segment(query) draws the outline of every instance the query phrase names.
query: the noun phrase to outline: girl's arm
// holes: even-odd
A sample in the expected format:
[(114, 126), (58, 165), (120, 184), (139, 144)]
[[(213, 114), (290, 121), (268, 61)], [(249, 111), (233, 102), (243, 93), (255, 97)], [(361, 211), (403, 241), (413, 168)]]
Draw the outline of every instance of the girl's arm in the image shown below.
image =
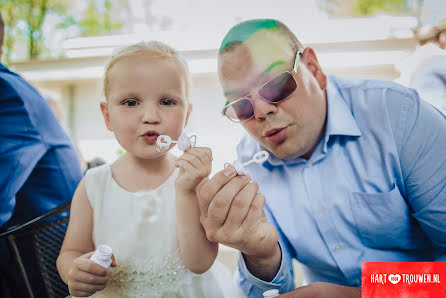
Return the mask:
[(215, 260), (218, 252), (218, 243), (214, 243), (208, 240), (204, 230), (200, 222), (200, 213), (196, 191), (196, 187), (203, 179), (207, 179), (211, 171), (212, 154), (210, 148), (198, 147), (193, 147), (185, 152), (176, 162), (176, 166), (181, 168), (175, 183), (176, 195), (177, 228), (180, 252), (184, 264), (194, 273), (199, 274), (206, 272), (211, 266)]
[(63, 281), (68, 285), (70, 293), (75, 296), (84, 297), (89, 296), (100, 290), (104, 289), (110, 277), (110, 275), (107, 269), (89, 260), (95, 249), (92, 239), (93, 219), (93, 211), (87, 197), (84, 177), (77, 188), (71, 204), (69, 224), (67, 230), (56, 265), (59, 273)]

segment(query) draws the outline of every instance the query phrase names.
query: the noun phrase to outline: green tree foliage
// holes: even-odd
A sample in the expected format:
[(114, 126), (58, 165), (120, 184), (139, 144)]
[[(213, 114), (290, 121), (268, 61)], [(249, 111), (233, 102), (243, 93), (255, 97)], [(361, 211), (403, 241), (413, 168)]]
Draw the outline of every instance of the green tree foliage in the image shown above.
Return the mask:
[(395, 13), (408, 12), (408, 8), (407, 5), (406, 0), (348, 0), (351, 2), (352, 12), (353, 14), (362, 15), (369, 15), (373, 14), (377, 12), (388, 12)]
[[(104, 0), (104, 12), (100, 12), (96, 6), (95, 1), (91, 0), (90, 4), (83, 17), (80, 21), (76, 21), (69, 13), (72, 1), (68, 0), (0, 0), (0, 8), (5, 25), (5, 34), (3, 46), (3, 61), (7, 64), (10, 60), (16, 40), (25, 38), (27, 47), (27, 58), (32, 59), (39, 57), (44, 49), (43, 25), (48, 14), (52, 13), (62, 17), (62, 22), (55, 27), (60, 28), (66, 28), (70, 26), (78, 26), (82, 36), (86, 36), (108, 34), (122, 27), (122, 23), (114, 22), (111, 20), (112, 0)], [(20, 24), (25, 26), (17, 26)]]
[[(5, 59), (7, 62), (10, 58), (11, 52), (13, 50), (15, 38), (22, 34), (26, 35), (28, 50), (28, 58), (33, 59), (39, 56), (43, 49), (43, 37), (42, 28), (45, 18), (49, 12), (53, 12), (62, 15), (66, 12), (70, 2), (69, 0), (0, 0), (0, 4), (6, 28), (5, 29), (5, 40), (4, 44), (5, 52)], [(26, 24), (25, 29), (21, 30), (17, 26), (20, 21), (22, 21)]]
[(118, 29), (122, 27), (122, 22), (112, 22), (111, 17), (112, 4), (110, 0), (104, 0), (104, 5), (105, 11), (102, 13), (97, 9), (95, 1), (91, 0), (88, 8), (86, 12), (84, 17), (77, 24), (81, 31), (81, 36), (93, 36), (98, 35), (109, 34)]
[(19, 32), (17, 28), (17, 22), (20, 17), (20, 4), (16, 4), (11, 1), (0, 0), (0, 5), (3, 19), (5, 27), (4, 29), (3, 52), (2, 60), (7, 64), (10, 60), (11, 52), (14, 46), (14, 40), (15, 42), (14, 36), (18, 36)]

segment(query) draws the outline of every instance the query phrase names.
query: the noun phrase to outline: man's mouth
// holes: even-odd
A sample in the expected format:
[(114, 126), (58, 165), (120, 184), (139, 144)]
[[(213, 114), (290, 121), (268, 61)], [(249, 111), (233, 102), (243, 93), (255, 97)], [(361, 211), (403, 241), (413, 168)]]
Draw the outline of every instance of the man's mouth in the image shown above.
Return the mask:
[(286, 128), (288, 127), (284, 127), (280, 128), (275, 128), (267, 131), (264, 135), (269, 142), (272, 143), (279, 143), (283, 141), (285, 137), (286, 133)]
[(268, 131), (264, 134), (265, 137), (269, 137), (277, 133), (283, 129), (284, 128), (274, 128), (276, 129), (272, 129)]

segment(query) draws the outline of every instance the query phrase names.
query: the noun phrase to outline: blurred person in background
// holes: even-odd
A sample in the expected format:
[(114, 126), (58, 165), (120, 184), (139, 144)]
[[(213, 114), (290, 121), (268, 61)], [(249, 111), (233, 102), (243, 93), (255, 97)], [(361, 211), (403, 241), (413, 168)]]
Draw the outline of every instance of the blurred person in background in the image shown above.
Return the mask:
[[(70, 201), (77, 186), (83, 175), (77, 153), (71, 141), (59, 123), (46, 100), (28, 83), (21, 77), (0, 63), (0, 228), (4, 229), (11, 226), (22, 224), (60, 205), (65, 202)], [(8, 249), (5, 240), (0, 240), (0, 297), (27, 297), (26, 291), (16, 267), (15, 261)], [(28, 238), (18, 243), (19, 247), (26, 247), (21, 251), (24, 265), (29, 276), (33, 290), (39, 293), (44, 293), (41, 276), (38, 271), (36, 261), (27, 248), (32, 246)], [(3, 42), (4, 24), (0, 13), (0, 46)]]
[(414, 35), (417, 41), (417, 47), (415, 51), (399, 63), (397, 67), (400, 71), (401, 75), (396, 81), (401, 84), (416, 89), (422, 98), (429, 102), (444, 113), (446, 112), (446, 21), (442, 25), (438, 26), (426, 25), (420, 27), (414, 30)]
[[(56, 95), (48, 91), (43, 91), (42, 93), (43, 97), (47, 100), (50, 106), (58, 121), (62, 124), (64, 120), (64, 114), (61, 105), (60, 101)], [(102, 158), (96, 157), (88, 161), (86, 161), (81, 152), (77, 144), (73, 143), (77, 152), (81, 165), (82, 171), (85, 173), (87, 169), (93, 168), (106, 163)]]

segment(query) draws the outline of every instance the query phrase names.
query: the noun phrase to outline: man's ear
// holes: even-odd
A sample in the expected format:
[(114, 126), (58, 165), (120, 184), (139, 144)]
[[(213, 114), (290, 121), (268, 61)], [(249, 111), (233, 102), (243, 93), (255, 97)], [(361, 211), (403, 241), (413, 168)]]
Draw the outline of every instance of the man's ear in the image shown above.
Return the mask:
[(301, 60), (304, 62), (307, 68), (310, 72), (315, 78), (318, 82), (319, 85), (322, 90), (325, 90), (327, 86), (327, 77), (323, 71), (319, 63), (315, 53), (313, 49), (308, 47), (307, 47), (302, 54)]
[(445, 49), (446, 49), (446, 31), (444, 31), (440, 33), (438, 43), (439, 41), (440, 48)]
[(184, 127), (186, 127), (188, 123), (189, 117), (192, 110), (192, 105), (193, 104), (189, 103), (187, 109), (186, 119)]
[(101, 111), (103, 115), (105, 123), (106, 126), (108, 130), (113, 131), (113, 129), (110, 122), (110, 119), (107, 106), (107, 102), (101, 102), (100, 105)]

